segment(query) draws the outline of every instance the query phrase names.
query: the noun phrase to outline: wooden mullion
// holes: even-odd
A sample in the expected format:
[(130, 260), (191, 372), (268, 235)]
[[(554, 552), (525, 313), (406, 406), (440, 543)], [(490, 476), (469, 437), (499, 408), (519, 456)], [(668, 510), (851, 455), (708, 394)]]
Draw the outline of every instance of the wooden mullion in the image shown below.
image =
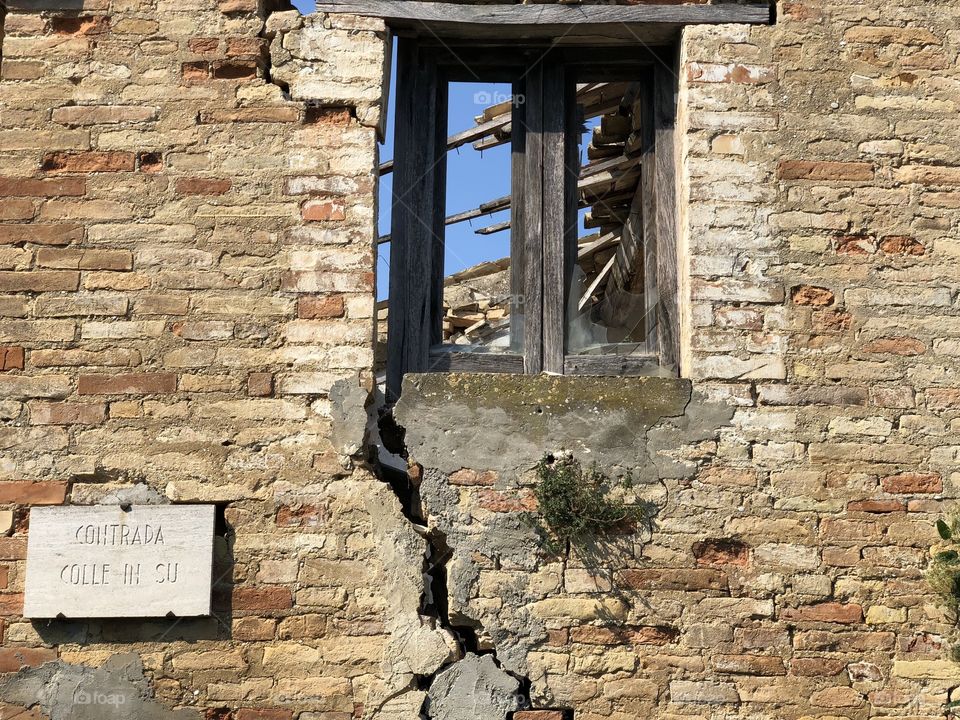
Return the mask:
[[(511, 117), (513, 131), (511, 135), (511, 186), (510, 209), (511, 234), (510, 271), (510, 301), (511, 305), (510, 346), (512, 351), (522, 354), (525, 340), (526, 312), (524, 298), (526, 290), (525, 270), (528, 265), (525, 252), (526, 246), (525, 215), (526, 146), (527, 137), (526, 126), (526, 102), (515, 101), (512, 106)], [(522, 78), (513, 84), (514, 98), (526, 97), (526, 82)]]
[(526, 74), (526, 90), (524, 106), (524, 118), (526, 137), (524, 146), (522, 179), (514, 186), (522, 188), (522, 203), (515, 206), (522, 215), (521, 226), (523, 247), (524, 341), (524, 369), (527, 374), (539, 374), (543, 368), (542, 322), (543, 318), (543, 287), (542, 283), (543, 255), (542, 235), (543, 227), (543, 146), (544, 62), (538, 62)]
[[(543, 371), (558, 374), (564, 373), (565, 303), (567, 280), (567, 258), (570, 254), (570, 248), (576, 248), (576, 197), (578, 158), (573, 158), (574, 164), (571, 169), (568, 139), (568, 108), (573, 98), (567, 91), (564, 67), (547, 59), (543, 63), (543, 116), (542, 136), (543, 150), (542, 211), (543, 219), (542, 232), (543, 254), (542, 270), (543, 304)], [(571, 228), (571, 209), (573, 214), (573, 224)], [(570, 232), (572, 228), (573, 232), (572, 246)]]
[(435, 204), (437, 191), (435, 170), (438, 150), (435, 118), (437, 109), (438, 81), (436, 67), (414, 41), (400, 38), (398, 53), (397, 93), (391, 246), (388, 328), (387, 389), (388, 403), (399, 399), (403, 374), (428, 370), (434, 288), (423, 278), (434, 278), (434, 224), (437, 216)]
[(515, 354), (456, 352), (448, 352), (444, 350), (430, 352), (430, 372), (481, 372), (522, 374), (524, 370), (524, 359), (522, 355)]
[(640, 101), (641, 115), (641, 218), (644, 261), (644, 295), (645, 311), (644, 318), (647, 347), (651, 353), (659, 353), (659, 312), (657, 247), (658, 249), (655, 186), (656, 156), (655, 142), (656, 138), (654, 124), (654, 82), (652, 72), (642, 84)]
[(657, 294), (659, 299), (657, 311), (658, 345), (661, 364), (668, 372), (677, 373), (679, 369), (679, 335), (678, 228), (676, 194), (676, 161), (675, 144), (676, 106), (676, 75), (673, 69), (677, 65), (672, 55), (666, 55), (663, 63), (656, 66), (654, 73), (654, 109), (655, 165), (654, 178), (656, 211), (657, 263)]
[(435, 125), (434, 142), (432, 153), (433, 161), (432, 175), (433, 179), (432, 216), (430, 220), (432, 231), (430, 240), (431, 254), (431, 262), (429, 268), (429, 284), (431, 293), (430, 346), (438, 345), (443, 342), (444, 293), (445, 261), (446, 193), (448, 103), (449, 85), (444, 75), (438, 71), (435, 91), (436, 108), (433, 116)]

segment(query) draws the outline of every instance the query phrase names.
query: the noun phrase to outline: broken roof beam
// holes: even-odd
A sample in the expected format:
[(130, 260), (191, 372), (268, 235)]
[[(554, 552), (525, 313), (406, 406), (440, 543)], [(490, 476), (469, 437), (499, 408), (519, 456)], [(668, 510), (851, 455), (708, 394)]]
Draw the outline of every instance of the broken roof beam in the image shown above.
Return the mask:
[(751, 4), (687, 5), (644, 4), (640, 5), (565, 5), (543, 4), (478, 5), (410, 0), (321, 0), (316, 5), (316, 12), (341, 13), (382, 18), (393, 28), (426, 31), (448, 38), (457, 37), (479, 39), (554, 38), (575, 29), (581, 34), (596, 34), (635, 40), (653, 25), (677, 28), (691, 24), (710, 24), (731, 23), (766, 24), (771, 21), (771, 4), (767, 2)]

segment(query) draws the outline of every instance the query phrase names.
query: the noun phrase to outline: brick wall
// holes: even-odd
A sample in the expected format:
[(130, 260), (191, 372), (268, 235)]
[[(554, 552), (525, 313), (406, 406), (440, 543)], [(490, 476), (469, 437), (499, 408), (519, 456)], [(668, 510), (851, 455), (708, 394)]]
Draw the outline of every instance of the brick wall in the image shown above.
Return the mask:
[[(430, 677), (459, 652), (441, 619), (422, 617), (424, 542), (399, 511), (399, 501), (362, 462), (364, 404), (373, 365), (375, 129), (380, 120), (385, 35), (374, 21), (267, 13), (247, 0), (155, 2), (12, 0), (5, 18), (0, 75), (0, 348), (0, 674), (30, 667), (100, 668), (111, 655), (134, 652), (162, 708), (196, 709), (192, 717), (321, 720), (416, 717), (425, 697), (417, 677)], [(949, 626), (921, 581), (933, 521), (956, 497), (957, 448), (951, 437), (960, 409), (957, 241), (960, 182), (957, 110), (958, 2), (781, 1), (776, 27), (690, 29), (683, 34), (680, 91), (684, 375), (693, 378), (691, 407), (641, 438), (620, 416), (581, 422), (584, 436), (629, 439), (603, 455), (614, 465), (638, 466), (665, 494), (656, 526), (633, 552), (598, 567), (576, 558), (559, 568), (524, 547), (513, 557), (494, 544), (484, 556), (452, 535), (448, 575), (478, 581), (450, 587), (453, 622), (472, 627), (478, 647), (527, 677), (535, 707), (576, 709), (576, 720), (638, 717), (937, 717), (960, 673), (942, 657)], [(33, 505), (113, 501), (120, 496), (152, 502), (216, 502), (222, 509), (214, 619), (179, 622), (30, 623), (21, 618), (27, 510)], [(426, 521), (434, 528), (459, 528), (470, 541), (501, 537), (529, 505), (529, 475), (495, 466), (511, 453), (528, 467), (553, 446), (535, 443), (525, 424), (500, 428), (503, 444), (455, 469), (425, 460), (443, 444), (439, 428), (421, 434)], [(1, 674), (0, 701), (28, 704)]]

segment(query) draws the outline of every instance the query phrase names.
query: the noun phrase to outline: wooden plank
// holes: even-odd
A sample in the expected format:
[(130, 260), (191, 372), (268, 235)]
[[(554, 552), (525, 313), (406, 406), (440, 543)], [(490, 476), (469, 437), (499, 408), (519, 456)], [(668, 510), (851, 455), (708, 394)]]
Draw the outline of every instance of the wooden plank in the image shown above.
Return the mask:
[(654, 180), (656, 196), (658, 309), (657, 316), (659, 352), (662, 366), (673, 374), (679, 373), (679, 297), (677, 240), (678, 236), (675, 135), (676, 113), (676, 72), (672, 69), (678, 65), (673, 56), (667, 56), (664, 64), (656, 66), (654, 77), (654, 125), (656, 152)]
[(432, 200), (433, 215), (430, 221), (432, 257), (428, 275), (431, 294), (430, 320), (429, 329), (431, 347), (443, 343), (442, 321), (445, 313), (444, 306), (445, 248), (446, 189), (446, 129), (448, 125), (448, 83), (442, 73), (438, 73), (435, 90), (436, 99), (434, 145), (434, 153), (442, 155), (442, 160), (434, 164), (433, 169), (434, 186)]
[(579, 300), (577, 309), (582, 312), (593, 294), (602, 283), (606, 282), (607, 278), (617, 259), (617, 255), (613, 254), (585, 291), (583, 295)]
[(656, 211), (655, 183), (656, 157), (654, 118), (654, 78), (652, 75), (648, 82), (644, 83), (641, 92), (641, 133), (642, 155), (640, 191), (642, 200), (641, 205), (642, 240), (644, 256), (644, 277), (645, 317), (647, 344), (651, 352), (659, 352), (658, 329), (658, 245)]
[(523, 124), (515, 123), (514, 127), (526, 129), (520, 178), (514, 177), (514, 193), (519, 189), (521, 193), (514, 206), (522, 220), (523, 266), (517, 270), (523, 275), (523, 327), (524, 369), (527, 374), (539, 374), (543, 369), (543, 286), (542, 282), (543, 256), (543, 193), (544, 73), (545, 62), (541, 61), (529, 69), (525, 82), (525, 102), (523, 106)]
[(625, 376), (639, 376), (662, 375), (658, 356), (648, 354), (632, 356), (604, 355), (569, 355), (565, 357), (564, 368), (566, 374), (588, 375)]
[(567, 265), (572, 230), (574, 247), (576, 242), (576, 199), (575, 192), (579, 164), (568, 165), (570, 158), (567, 134), (569, 105), (575, 102), (575, 87), (571, 82), (568, 89), (565, 68), (548, 57), (544, 60), (543, 115), (543, 371), (562, 375), (565, 338), (565, 300), (567, 289)]
[(434, 261), (434, 245), (435, 198), (437, 187), (436, 166), (444, 161), (445, 151), (436, 144), (438, 80), (436, 67), (414, 41), (401, 37), (398, 49), (395, 149), (396, 167), (393, 189), (389, 299), (386, 388), (388, 403), (399, 398), (403, 374), (411, 372), (422, 372), (428, 368), (435, 292), (427, 280), (435, 275), (431, 268)]
[[(526, 235), (525, 214), (523, 210), (525, 203), (526, 141), (526, 103), (513, 103), (511, 113), (511, 123), (520, 130), (511, 136), (511, 195), (510, 199), (511, 219), (510, 297), (510, 346), (512, 351), (522, 355), (524, 351), (525, 335), (525, 317), (526, 311), (523, 295), (526, 289), (526, 270), (527, 264), (525, 251)], [(521, 78), (512, 84), (512, 91), (516, 97), (524, 97), (527, 91), (526, 78)]]
[[(485, 372), (522, 374), (524, 370), (524, 358), (521, 354), (461, 352), (446, 350), (431, 352), (429, 370), (433, 372)], [(453, 348), (457, 346), (447, 346)]]
[(611, 30), (644, 31), (644, 25), (657, 24), (675, 25), (732, 23), (765, 24), (771, 22), (771, 5), (766, 2), (754, 4), (684, 5), (643, 4), (639, 5), (566, 5), (542, 4), (479, 5), (408, 0), (328, 0), (316, 3), (316, 12), (345, 13), (383, 18), (393, 27), (414, 29), (418, 27), (441, 35), (482, 37), (484, 32), (490, 37), (511, 37), (516, 30), (527, 30), (526, 37), (559, 35), (573, 27), (581, 33), (600, 33)]

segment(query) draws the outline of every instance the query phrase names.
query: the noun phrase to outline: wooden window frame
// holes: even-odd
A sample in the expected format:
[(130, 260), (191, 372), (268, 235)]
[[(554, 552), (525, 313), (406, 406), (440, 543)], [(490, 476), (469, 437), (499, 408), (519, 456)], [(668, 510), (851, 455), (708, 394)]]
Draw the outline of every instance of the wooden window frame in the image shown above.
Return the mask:
[[(677, 375), (679, 364), (679, 330), (675, 150), (677, 63), (675, 48), (546, 48), (537, 45), (501, 47), (456, 46), (427, 39), (401, 37), (398, 46), (396, 118), (387, 354), (387, 401), (399, 398), (403, 374), (415, 372), (487, 372), (610, 375)], [(566, 297), (576, 255), (576, 175), (569, 170), (578, 166), (574, 89), (576, 80), (568, 73), (589, 73), (591, 78), (638, 79), (644, 92), (640, 191), (647, 314), (654, 319), (647, 340), (647, 355), (566, 355)], [(474, 80), (480, 74), (485, 81), (511, 82), (526, 100), (514, 106), (513, 128), (527, 128), (513, 136), (511, 222), (511, 295), (523, 295), (523, 353), (437, 352), (441, 340), (446, 176), (447, 83)]]

